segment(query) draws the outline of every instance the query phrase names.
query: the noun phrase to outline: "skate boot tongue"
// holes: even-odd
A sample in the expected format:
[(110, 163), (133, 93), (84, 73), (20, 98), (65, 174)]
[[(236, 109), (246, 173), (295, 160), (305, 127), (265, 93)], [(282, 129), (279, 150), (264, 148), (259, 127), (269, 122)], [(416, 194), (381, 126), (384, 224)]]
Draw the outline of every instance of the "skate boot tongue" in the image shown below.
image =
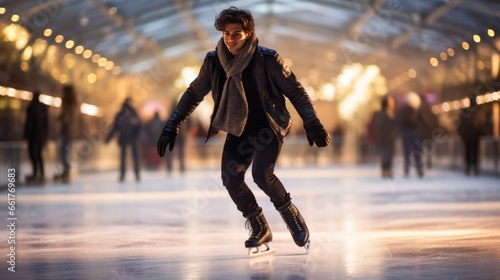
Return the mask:
[(308, 241), (309, 237), (309, 232), (304, 220), (302, 216), (299, 211), (294, 204), (290, 202), (288, 205), (278, 209), (278, 210), (287, 226), (293, 238), (296, 245), (302, 247), (306, 245)]

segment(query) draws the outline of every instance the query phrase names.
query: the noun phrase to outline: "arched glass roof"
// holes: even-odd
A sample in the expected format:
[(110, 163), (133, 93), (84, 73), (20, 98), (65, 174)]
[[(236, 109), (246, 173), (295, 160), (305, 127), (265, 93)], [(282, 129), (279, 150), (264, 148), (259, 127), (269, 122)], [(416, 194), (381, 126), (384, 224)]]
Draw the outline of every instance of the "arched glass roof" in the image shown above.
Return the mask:
[[(346, 63), (353, 62), (378, 65), (389, 80), (412, 68), (420, 73), (432, 67), (428, 62), (431, 57), (439, 58), (441, 52), (462, 52), (464, 40), (474, 47), (473, 36), (478, 34), (491, 53), (499, 53), (500, 45), (496, 34), (500, 33), (500, 2), (493, 0), (435, 0), (417, 1), (395, 0), (314, 0), (310, 1), (290, 0), (255, 0), (237, 1), (215, 0), (206, 1), (156, 0), (141, 1), (123, 0), (57, 0), (35, 1), (3, 0), (0, 4), (4, 9), (1, 21), (8, 21), (12, 15), (20, 15), (19, 23), (28, 29), (32, 40), (45, 37), (52, 44), (57, 35), (63, 35), (64, 41), (72, 40), (76, 46), (81, 46), (107, 59), (120, 68), (121, 74), (137, 75), (156, 67), (159, 63), (168, 69), (178, 67), (187, 61), (201, 61), (207, 51), (212, 50), (221, 36), (213, 26), (214, 17), (223, 9), (231, 5), (251, 10), (256, 20), (256, 31), (261, 44), (278, 50), (283, 57), (290, 58), (294, 63), (294, 72), (305, 73), (313, 68), (322, 75), (336, 75)], [(53, 30), (50, 36), (43, 35), (46, 29)], [(426, 78), (431, 79), (434, 75), (429, 73)], [(492, 37), (487, 32), (497, 32)]]

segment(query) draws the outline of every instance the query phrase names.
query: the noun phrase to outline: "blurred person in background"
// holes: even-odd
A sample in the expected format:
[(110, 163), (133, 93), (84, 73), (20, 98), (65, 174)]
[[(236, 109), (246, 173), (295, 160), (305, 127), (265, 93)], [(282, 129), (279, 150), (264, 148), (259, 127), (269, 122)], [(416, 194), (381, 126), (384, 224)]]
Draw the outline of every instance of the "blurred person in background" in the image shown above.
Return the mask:
[(27, 183), (43, 184), (45, 181), (44, 164), (42, 152), (48, 140), (48, 106), (40, 102), (39, 98), (41, 93), (37, 90), (35, 90), (31, 101), (26, 110), (26, 119), (24, 127), (23, 139), (28, 141), (28, 152), (32, 167), (32, 174), (25, 177)]
[[(166, 154), (166, 166), (167, 172), (170, 176), (174, 168), (174, 162), (176, 158), (179, 166), (179, 171), (183, 174), (186, 169), (186, 165), (185, 161), (186, 157), (186, 144), (188, 136), (192, 126), (192, 122), (191, 119), (187, 119), (184, 124), (179, 130), (176, 139), (177, 149), (173, 150)], [(175, 103), (174, 101), (171, 112), (175, 110)]]
[(374, 134), (379, 152), (381, 162), (382, 178), (393, 178), (393, 163), (395, 144), (397, 137), (397, 124), (395, 116), (395, 102), (393, 96), (384, 96), (381, 101), (381, 109), (375, 116), (375, 129)]
[(421, 103), (420, 110), (422, 117), (424, 121), (419, 123), (419, 132), (421, 139), (423, 162), (428, 169), (432, 169), (433, 152), (433, 148), (436, 140), (434, 137), (437, 133), (440, 126), (438, 118), (432, 111), (431, 106), (427, 100), (425, 94), (420, 96)]
[(464, 173), (468, 176), (472, 173), (476, 176), (478, 176), (480, 172), (480, 159), (479, 155), (480, 139), (481, 136), (487, 134), (487, 120), (485, 114), (480, 109), (476, 100), (476, 95), (472, 94), (469, 97), (470, 106), (461, 110), (458, 123), (457, 124), (457, 130), (464, 145), (464, 160), (465, 166)]
[(334, 162), (340, 162), (342, 154), (342, 150), (344, 142), (344, 138), (345, 132), (344, 127), (340, 122), (335, 125), (335, 126), (332, 132), (332, 140)]
[(61, 109), (61, 113), (58, 118), (60, 125), (60, 135), (61, 139), (60, 154), (60, 159), (62, 163), (63, 169), (61, 173), (54, 176), (55, 181), (70, 182), (71, 157), (72, 145), (74, 140), (81, 136), (83, 127), (83, 120), (80, 107), (74, 87), (71, 85), (67, 85), (63, 87), (63, 91)]
[(144, 152), (146, 167), (149, 169), (158, 169), (160, 163), (160, 159), (157, 155), (156, 148), (158, 133), (163, 128), (164, 122), (160, 117), (159, 111), (156, 111), (153, 117), (144, 124), (144, 133), (145, 135), (143, 145), (144, 143)]
[(376, 164), (376, 158), (378, 158), (377, 152), (376, 141), (375, 137), (376, 131), (375, 124), (377, 112), (373, 112), (370, 117), (367, 123), (366, 123), (364, 132), (359, 135), (357, 139), (358, 139), (358, 153), (359, 163), (366, 164)]
[(407, 93), (407, 95), (404, 103), (401, 108), (397, 111), (396, 118), (400, 135), (402, 141), (404, 162), (403, 161), (404, 175), (405, 177), (409, 176), (411, 166), (415, 167), (418, 177), (423, 177), (424, 173), (422, 161), (422, 148), (421, 137), (419, 127), (421, 125), (425, 125), (425, 120), (422, 115), (420, 109), (421, 101), (419, 95), (413, 92)]
[(195, 139), (196, 146), (198, 147), (198, 156), (200, 160), (202, 165), (207, 164), (207, 163), (209, 156), (209, 152), (206, 146), (204, 143), (207, 133), (208, 133), (206, 128), (202, 121), (200, 119), (196, 119), (192, 125), (193, 129), (193, 135)]
[(245, 242), (245, 247), (249, 248), (249, 254), (253, 254), (250, 250), (272, 241), (272, 234), (262, 211), (253, 193), (245, 182), (245, 174), (251, 163), (254, 182), (269, 198), (283, 218), (297, 246), (308, 248), (309, 240), (309, 232), (303, 218), (298, 209), (291, 201), (291, 196), (274, 173), (283, 142), (291, 127), (291, 117), (285, 106), (285, 96), (289, 99), (301, 117), (309, 144), (323, 147), (328, 145), (330, 137), (318, 118), (308, 94), (276, 51), (258, 45), (253, 16), (250, 11), (231, 7), (220, 12), (215, 21), (214, 25), (222, 34), (215, 51), (208, 51), (198, 76), (187, 88), (165, 125), (158, 140), (158, 154), (164, 157), (166, 149), (173, 150), (180, 126), (211, 90), (214, 101), (214, 111), (212, 115), (207, 140), (219, 131), (227, 132), (222, 154), (221, 167), (222, 181), (237, 208), (247, 220), (246, 225), (250, 232), (250, 237)]
[(119, 181), (123, 182), (125, 178), (126, 164), (126, 157), (127, 149), (130, 148), (132, 153), (132, 159), (134, 172), (137, 183), (140, 181), (140, 170), (139, 159), (138, 142), (143, 132), (143, 125), (138, 113), (132, 103), (132, 99), (128, 96), (124, 101), (119, 111), (116, 115), (110, 130), (106, 137), (105, 143), (109, 143), (113, 137), (115, 133), (118, 133), (118, 139), (117, 141), (120, 147), (120, 170)]

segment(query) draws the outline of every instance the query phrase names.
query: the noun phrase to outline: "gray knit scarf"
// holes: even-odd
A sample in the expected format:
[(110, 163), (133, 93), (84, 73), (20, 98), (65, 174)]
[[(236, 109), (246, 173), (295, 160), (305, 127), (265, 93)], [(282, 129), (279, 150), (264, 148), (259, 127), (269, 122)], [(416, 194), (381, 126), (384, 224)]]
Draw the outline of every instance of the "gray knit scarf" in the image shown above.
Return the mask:
[(247, 41), (240, 52), (237, 56), (233, 56), (229, 51), (224, 43), (223, 38), (219, 40), (216, 50), (221, 64), (226, 74), (226, 79), (221, 96), (217, 112), (215, 114), (212, 125), (216, 129), (221, 130), (236, 136), (241, 136), (247, 121), (248, 113), (248, 105), (242, 80), (242, 72), (248, 65), (252, 59), (258, 43), (255, 33), (254, 32)]

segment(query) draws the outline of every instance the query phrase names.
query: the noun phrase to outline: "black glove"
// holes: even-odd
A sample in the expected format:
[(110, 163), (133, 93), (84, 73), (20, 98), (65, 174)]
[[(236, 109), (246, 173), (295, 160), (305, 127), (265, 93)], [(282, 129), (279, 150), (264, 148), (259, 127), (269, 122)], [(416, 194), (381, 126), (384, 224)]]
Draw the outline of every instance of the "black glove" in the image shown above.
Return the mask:
[(313, 125), (305, 127), (307, 139), (309, 143), (310, 147), (311, 145), (312, 147), (314, 142), (318, 147), (323, 147), (327, 146), (330, 141), (330, 136), (324, 128), (322, 124), (318, 123)]
[(167, 146), (169, 146), (169, 151), (172, 151), (174, 146), (176, 137), (179, 132), (180, 125), (191, 113), (198, 105), (201, 101), (198, 101), (193, 97), (186, 91), (182, 96), (174, 110), (165, 125), (159, 138), (157, 145), (157, 152), (160, 157), (164, 156), (165, 152)]
[(157, 152), (160, 157), (164, 157), (167, 146), (169, 147), (169, 151), (172, 151), (175, 144), (175, 140), (178, 133), (179, 129), (178, 127), (167, 122), (160, 135), (159, 139), (157, 143)]

